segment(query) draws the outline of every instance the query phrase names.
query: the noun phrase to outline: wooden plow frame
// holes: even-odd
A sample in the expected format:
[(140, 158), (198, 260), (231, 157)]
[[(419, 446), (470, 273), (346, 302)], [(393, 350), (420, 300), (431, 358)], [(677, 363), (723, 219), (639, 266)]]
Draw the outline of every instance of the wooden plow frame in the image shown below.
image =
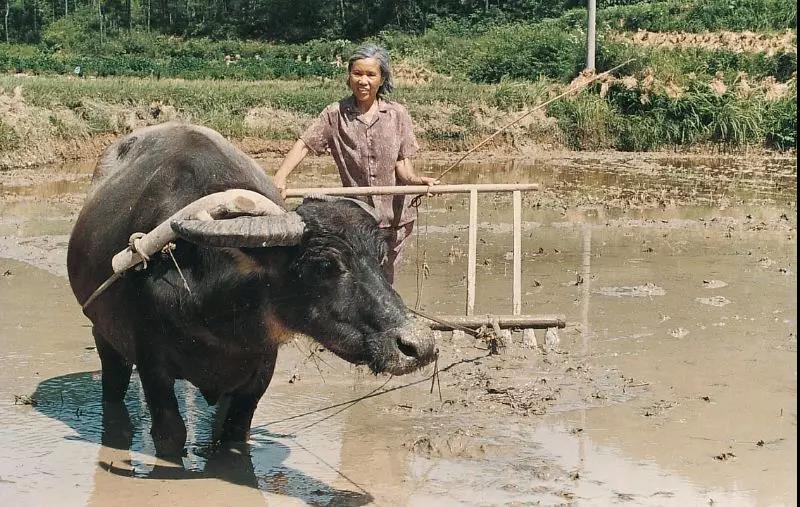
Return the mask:
[[(469, 215), (467, 273), (467, 285), (465, 315), (449, 316), (445, 315), (437, 316), (440, 320), (468, 327), (492, 326), (496, 328), (517, 329), (525, 330), (524, 343), (536, 342), (532, 329), (548, 329), (548, 334), (567, 325), (564, 315), (521, 315), (522, 300), (521, 265), (522, 256), (521, 243), (522, 192), (539, 190), (539, 185), (535, 183), (526, 184), (443, 184), (430, 187), (426, 185), (359, 187), (327, 187), (286, 189), (286, 198), (300, 198), (312, 194), (320, 194), (333, 196), (412, 195), (469, 193)], [(512, 193), (513, 219), (513, 266), (511, 300), (512, 300), (511, 315), (474, 315), (475, 300), (476, 270), (478, 199), (478, 192)], [(445, 330), (440, 324), (432, 324), (432, 329)]]

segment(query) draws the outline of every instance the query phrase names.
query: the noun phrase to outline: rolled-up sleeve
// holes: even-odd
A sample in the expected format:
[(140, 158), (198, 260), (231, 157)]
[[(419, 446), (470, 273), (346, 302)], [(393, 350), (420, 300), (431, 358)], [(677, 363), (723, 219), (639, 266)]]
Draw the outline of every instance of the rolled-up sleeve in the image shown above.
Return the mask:
[(413, 131), (413, 122), (407, 110), (402, 107), (398, 107), (398, 112), (397, 116), (398, 122), (398, 134), (400, 138), (400, 145), (397, 160), (402, 160), (414, 156), (419, 149), (418, 143)]
[(319, 155), (325, 152), (329, 146), (329, 140), (331, 136), (331, 121), (327, 107), (318, 117), (303, 133), (300, 138), (315, 155)]

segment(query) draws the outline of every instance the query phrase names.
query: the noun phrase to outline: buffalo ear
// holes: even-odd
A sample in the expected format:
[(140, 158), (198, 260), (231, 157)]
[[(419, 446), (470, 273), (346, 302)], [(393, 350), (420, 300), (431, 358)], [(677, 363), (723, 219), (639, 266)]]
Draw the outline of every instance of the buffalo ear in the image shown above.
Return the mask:
[(243, 216), (234, 218), (218, 220), (202, 220), (180, 219), (171, 222), (171, 227), (182, 239), (201, 245), (216, 247), (249, 248), (258, 248), (282, 246), (293, 246), (299, 244), (306, 226), (300, 216), (292, 212), (279, 215), (253, 216)]
[(322, 194), (312, 194), (306, 195), (303, 202), (311, 201), (315, 200), (328, 202), (339, 201), (347, 201), (352, 202), (360, 207), (369, 214), (375, 221), (379, 223), (381, 218), (377, 210), (372, 206), (361, 200), (349, 197), (333, 196)]

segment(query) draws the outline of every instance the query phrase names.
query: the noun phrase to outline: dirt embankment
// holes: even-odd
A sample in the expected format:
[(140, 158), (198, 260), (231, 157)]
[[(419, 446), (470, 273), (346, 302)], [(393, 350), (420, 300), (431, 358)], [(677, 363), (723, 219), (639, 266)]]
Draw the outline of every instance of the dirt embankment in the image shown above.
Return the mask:
[(695, 33), (681, 32), (654, 32), (642, 30), (632, 33), (611, 33), (611, 40), (669, 48), (680, 47), (695, 47), (712, 50), (718, 50), (723, 49), (738, 52), (766, 53), (769, 57), (779, 53), (797, 53), (796, 33), (789, 31), (779, 34), (772, 35), (747, 31), (741, 32), (722, 31), (718, 32)]
[[(105, 148), (120, 136), (142, 127), (172, 120), (192, 121), (173, 107), (154, 101), (148, 106), (133, 106), (125, 108), (119, 105), (84, 100), (81, 107), (76, 110), (60, 107), (50, 109), (31, 105), (24, 98), (21, 89), (17, 87), (9, 93), (0, 93), (0, 170), (31, 167), (77, 160), (91, 160), (97, 158)], [(291, 146), (291, 141), (280, 141), (248, 137), (233, 141), (247, 152), (257, 156), (264, 153), (285, 153)], [(263, 114), (255, 110), (246, 118), (246, 122), (258, 123)], [(109, 131), (95, 132), (101, 128)]]
[[(172, 120), (200, 123), (192, 112), (180, 110), (156, 100), (147, 104), (117, 104), (89, 98), (81, 98), (79, 107), (69, 107), (61, 104), (45, 106), (30, 101), (20, 85), (11, 90), (0, 89), (0, 170), (40, 166), (74, 160), (92, 160), (116, 139), (139, 128)], [(230, 139), (246, 152), (256, 157), (286, 153), (303, 130), (314, 120), (312, 116), (266, 106), (249, 108), (242, 119), (242, 134)], [(486, 147), (494, 151), (517, 149), (524, 145), (525, 149), (558, 147), (553, 119), (540, 115), (533, 115), (506, 132), (508, 138)], [(415, 125), (422, 148), (426, 150), (441, 148), (426, 142), (424, 131), (452, 128), (450, 120), (454, 106), (435, 104), (426, 109), (424, 120)], [(490, 133), (507, 119), (508, 113), (495, 107), (481, 106), (474, 111), (478, 128)], [(404, 67), (404, 80), (429, 80), (428, 75)], [(537, 131), (550, 132), (542, 138), (532, 138), (529, 134), (533, 123), (540, 127)]]

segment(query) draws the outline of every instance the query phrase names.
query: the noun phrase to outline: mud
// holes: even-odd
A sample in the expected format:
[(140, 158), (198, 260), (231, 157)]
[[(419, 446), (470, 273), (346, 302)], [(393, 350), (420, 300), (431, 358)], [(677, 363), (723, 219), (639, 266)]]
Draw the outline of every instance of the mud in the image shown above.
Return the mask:
[[(569, 325), (554, 339), (537, 330), (538, 347), (526, 348), (517, 332), (499, 355), (490, 355), (486, 342), (442, 333), (437, 379), (430, 368), (406, 377), (377, 377), (348, 365), (302, 337), (283, 347), (274, 379), (256, 414), (250, 445), (229, 450), (212, 447), (214, 412), (190, 384), (176, 386), (189, 433), (186, 456), (174, 463), (155, 458), (144, 397), (135, 375), (126, 400), (127, 413), (104, 413), (99, 402), (99, 366), (89, 326), (69, 291), (64, 268), (68, 235), (86, 192), (91, 163), (0, 172), (0, 335), (3, 370), (0, 374), (0, 502), (4, 505), (227, 504), (314, 505), (556, 505), (565, 504), (698, 505), (796, 505), (797, 442), (796, 163), (789, 159), (714, 157), (635, 156), (597, 154), (472, 163), (448, 175), (448, 182), (541, 181), (544, 190), (526, 195), (523, 216), (523, 313), (565, 313)], [(438, 196), (422, 201), (417, 229), (398, 279), (398, 289), (409, 305), (436, 314), (464, 312), (467, 224), (466, 197)], [(476, 312), (511, 313), (510, 197), (480, 195)], [(338, 176), (325, 159), (312, 159), (290, 179), (291, 186), (336, 185)], [(419, 161), (418, 169), (434, 176), (445, 169), (447, 160)], [(261, 161), (271, 173), (278, 161), (268, 156)]]

